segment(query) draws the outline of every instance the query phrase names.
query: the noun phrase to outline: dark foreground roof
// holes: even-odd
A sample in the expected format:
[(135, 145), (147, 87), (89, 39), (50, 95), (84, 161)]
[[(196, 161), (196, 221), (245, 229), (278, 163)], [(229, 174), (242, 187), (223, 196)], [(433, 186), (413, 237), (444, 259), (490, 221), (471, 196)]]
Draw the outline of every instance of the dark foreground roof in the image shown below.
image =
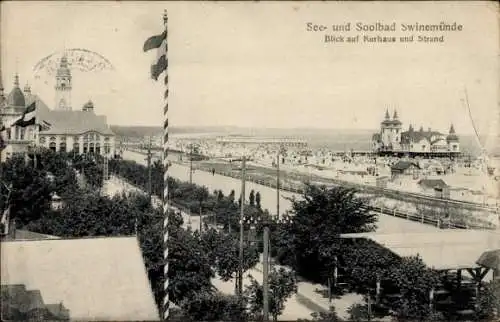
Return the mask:
[(418, 168), (421, 168), (416, 163), (408, 161), (398, 161), (397, 163), (391, 166), (391, 170), (405, 170), (411, 167), (412, 165)]
[(445, 188), (449, 186), (441, 179), (422, 179), (417, 183), (420, 185), (424, 186), (428, 188)]
[(1, 319), (4, 321), (10, 320), (17, 321), (38, 320), (49, 321), (69, 321), (70, 317), (70, 312), (66, 309), (62, 303), (54, 304), (45, 304), (40, 290), (27, 290), (25, 284), (11, 284), (7, 285), (1, 285)]

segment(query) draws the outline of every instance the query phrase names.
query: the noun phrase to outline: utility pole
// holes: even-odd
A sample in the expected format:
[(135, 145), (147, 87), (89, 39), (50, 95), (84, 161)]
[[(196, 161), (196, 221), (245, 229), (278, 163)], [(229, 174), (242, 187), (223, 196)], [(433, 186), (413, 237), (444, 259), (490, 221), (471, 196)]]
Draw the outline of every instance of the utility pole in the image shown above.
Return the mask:
[(191, 142), (190, 147), (190, 154), (189, 158), (190, 162), (189, 173), (189, 183), (192, 184), (192, 178), (193, 170), (192, 166), (193, 152), (193, 146)]
[(279, 167), (280, 161), (280, 149), (278, 149), (277, 156), (277, 189), (276, 187), (277, 195), (277, 212), (276, 214), (278, 221), (280, 217), (280, 171)]
[(242, 185), (241, 190), (241, 196), (240, 227), (240, 231), (239, 252), (239, 256), (238, 279), (238, 295), (240, 299), (242, 299), (243, 291), (243, 242), (244, 236), (243, 223), (244, 217), (245, 195), (245, 186), (246, 164), (246, 159), (245, 154), (242, 159), (241, 180)]
[(269, 248), (270, 244), (269, 231), (269, 222), (266, 217), (264, 224), (263, 241), (263, 309), (264, 321), (269, 321), (269, 259), (270, 255)]
[(103, 176), (103, 180), (108, 180), (109, 178), (109, 165), (107, 155), (104, 155), (104, 159)]

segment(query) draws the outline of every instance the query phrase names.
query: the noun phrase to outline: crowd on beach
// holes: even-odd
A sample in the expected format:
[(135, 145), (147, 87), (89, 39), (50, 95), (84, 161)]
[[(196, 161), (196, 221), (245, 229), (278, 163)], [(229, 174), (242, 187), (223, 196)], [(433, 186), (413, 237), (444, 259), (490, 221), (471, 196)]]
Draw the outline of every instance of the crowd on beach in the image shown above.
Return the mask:
[[(213, 160), (237, 161), (244, 155), (250, 163), (268, 167), (276, 167), (278, 162), (281, 169), (349, 181), (364, 184), (375, 185), (378, 177), (388, 177), (387, 187), (412, 192), (428, 194), (433, 192), (423, 189), (419, 183), (423, 179), (442, 179), (450, 188), (450, 198), (467, 201), (491, 204), (498, 204), (498, 183), (484, 173), (484, 166), (480, 159), (475, 160), (465, 159), (453, 160), (449, 158), (434, 159), (389, 157), (375, 156), (369, 153), (359, 153), (352, 151), (333, 151), (323, 148), (313, 149), (302, 146), (267, 144), (220, 143), (212, 139), (205, 138), (201, 139), (192, 138), (173, 141), (173, 148), (187, 153), (191, 152), (206, 156)], [(417, 175), (399, 177), (396, 181), (391, 167), (401, 161), (405, 161), (416, 165), (419, 170)]]

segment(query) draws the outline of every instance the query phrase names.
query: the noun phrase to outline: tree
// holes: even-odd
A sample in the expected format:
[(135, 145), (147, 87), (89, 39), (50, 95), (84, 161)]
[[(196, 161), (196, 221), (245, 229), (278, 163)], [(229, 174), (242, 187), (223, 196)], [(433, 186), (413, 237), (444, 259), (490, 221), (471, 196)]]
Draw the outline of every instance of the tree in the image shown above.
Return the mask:
[[(335, 307), (331, 306), (328, 312), (315, 312), (310, 315), (314, 318), (312, 320), (306, 319), (300, 319), (296, 322), (338, 322), (342, 321), (342, 319), (338, 317), (337, 313), (336, 312)], [(354, 319), (353, 319), (349, 319), (349, 321), (359, 321)], [(365, 320), (367, 319), (363, 320), (361, 321), (367, 321)]]
[(45, 171), (36, 169), (26, 164), (24, 157), (14, 157), (9, 159), (4, 163), (3, 168), (2, 179), (7, 185), (11, 184), (10, 206), (11, 204), (11, 216), (16, 219), (17, 224), (23, 225), (31, 221), (39, 218), (50, 211), (52, 193), (55, 189), (54, 183), (50, 180)]
[[(278, 316), (282, 314), (286, 300), (293, 294), (297, 292), (297, 288), (295, 275), (293, 271), (291, 271), (281, 268), (279, 270), (273, 269), (269, 275), (269, 311), (274, 321), (278, 321)], [(250, 275), (250, 284), (245, 291), (245, 296), (247, 300), (250, 312), (254, 315), (258, 317), (262, 315), (263, 305), (263, 288), (261, 284)]]
[(255, 201), (257, 208), (261, 209), (261, 196), (260, 192), (257, 192), (255, 196)]
[(194, 297), (187, 300), (182, 303), (182, 308), (190, 318), (194, 321), (248, 321), (247, 317), (245, 303), (240, 301), (235, 295), (225, 295), (219, 292), (202, 292), (196, 294)]
[[(201, 237), (205, 252), (209, 257), (212, 265), (217, 273), (223, 281), (228, 281), (234, 277), (239, 267), (239, 240), (234, 235), (230, 235), (222, 232), (219, 232), (214, 229), (211, 229), (204, 232)], [(243, 273), (256, 265), (259, 261), (259, 255), (257, 247), (248, 244), (244, 244), (243, 253)]]
[[(282, 231), (276, 236), (284, 240), (277, 240), (276, 244), (286, 248), (281, 253), (292, 254), (296, 258), (285, 260), (289, 262), (294, 262), (298, 273), (302, 276), (320, 282), (332, 275), (334, 264), (334, 257), (340, 253), (340, 234), (365, 232), (374, 230), (377, 217), (367, 209), (365, 200), (356, 196), (356, 190), (342, 187), (330, 187), (307, 184), (305, 188), (301, 199), (292, 198), (292, 208), (291, 213), (293, 221), (290, 225), (283, 225)], [(318, 271), (322, 273), (323, 280), (318, 280)]]
[(481, 287), (478, 296), (477, 302), (476, 319), (482, 321), (493, 321), (500, 313), (500, 279), (490, 281)]
[(252, 189), (249, 195), (249, 205), (253, 207), (255, 206), (255, 193), (253, 189)]
[(389, 302), (390, 306), (400, 320), (429, 320), (432, 314), (430, 307), (430, 297), (429, 299), (430, 290), (438, 284), (439, 280), (438, 273), (426, 267), (421, 258), (417, 257), (403, 257), (399, 265), (390, 268), (387, 273), (386, 278), (387, 283), (392, 283), (395, 288), (397, 288), (402, 296), (395, 300)]
[(235, 193), (234, 188), (232, 191), (231, 189), (229, 196), (229, 200), (232, 202), (234, 202), (235, 198)]

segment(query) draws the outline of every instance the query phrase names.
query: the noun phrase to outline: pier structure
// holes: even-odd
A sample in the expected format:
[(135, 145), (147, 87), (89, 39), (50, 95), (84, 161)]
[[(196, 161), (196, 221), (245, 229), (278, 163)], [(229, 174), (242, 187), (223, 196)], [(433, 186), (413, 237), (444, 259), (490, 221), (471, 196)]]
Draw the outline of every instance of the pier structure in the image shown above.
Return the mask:
[(386, 111), (385, 116), (380, 125), (380, 131), (372, 135), (372, 148), (375, 153), (382, 156), (410, 157), (414, 157), (418, 156), (426, 158), (456, 158), (461, 156), (460, 141), (452, 123), (447, 135), (429, 128), (425, 131), (422, 125), (419, 130), (415, 130), (410, 123), (407, 131), (403, 131), (402, 124), (399, 118), (397, 111), (395, 110), (391, 119), (388, 109)]

